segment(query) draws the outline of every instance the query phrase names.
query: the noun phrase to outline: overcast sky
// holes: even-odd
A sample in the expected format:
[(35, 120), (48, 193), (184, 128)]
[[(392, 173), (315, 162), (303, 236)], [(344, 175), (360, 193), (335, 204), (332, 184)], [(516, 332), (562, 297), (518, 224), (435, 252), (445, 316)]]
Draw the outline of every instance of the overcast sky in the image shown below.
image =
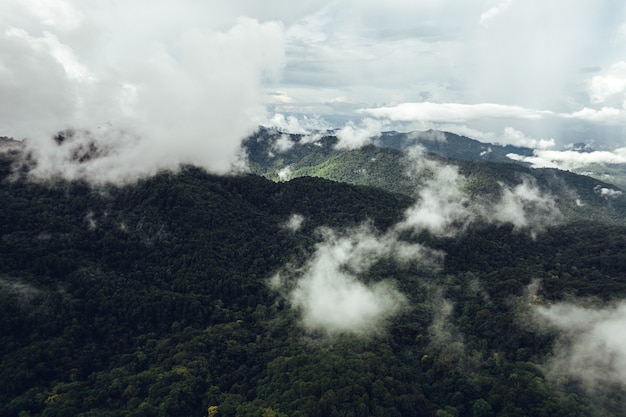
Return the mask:
[[(312, 0), (185, 0), (3, 0), (0, 7), (0, 133), (19, 138), (44, 136), (68, 126), (93, 129), (107, 124), (166, 142), (174, 135), (187, 135), (195, 145), (209, 129), (231, 142), (248, 133), (261, 123), (291, 121), (291, 127), (341, 127), (350, 120), (352, 125), (402, 130), (444, 129), (486, 141), (559, 148), (571, 142), (585, 141), (612, 149), (626, 146), (626, 3), (622, 0), (352, 0), (334, 1)], [(182, 158), (193, 160), (195, 151)]]

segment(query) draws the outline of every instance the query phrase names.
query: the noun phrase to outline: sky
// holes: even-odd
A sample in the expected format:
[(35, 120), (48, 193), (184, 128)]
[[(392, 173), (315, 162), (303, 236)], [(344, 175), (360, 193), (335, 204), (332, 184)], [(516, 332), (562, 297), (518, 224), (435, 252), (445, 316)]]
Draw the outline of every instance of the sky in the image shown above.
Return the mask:
[(372, 135), (381, 130), (447, 130), (487, 142), (508, 143), (557, 150), (576, 142), (587, 142), (599, 150), (610, 151), (626, 147), (626, 3), (618, 0), (390, 0), (294, 1), (140, 0), (4, 0), (0, 6), (0, 135), (31, 140), (33, 151), (49, 161), (40, 168), (47, 172), (67, 158), (50, 149), (44, 139), (65, 128), (86, 129), (104, 151), (99, 167), (82, 167), (114, 177), (120, 152), (127, 156), (124, 165), (133, 167), (139, 175), (180, 163), (195, 163), (216, 172), (226, 172), (236, 164), (240, 141), (260, 125), (273, 125), (293, 131), (317, 128), (350, 128), (357, 137), (360, 130)]

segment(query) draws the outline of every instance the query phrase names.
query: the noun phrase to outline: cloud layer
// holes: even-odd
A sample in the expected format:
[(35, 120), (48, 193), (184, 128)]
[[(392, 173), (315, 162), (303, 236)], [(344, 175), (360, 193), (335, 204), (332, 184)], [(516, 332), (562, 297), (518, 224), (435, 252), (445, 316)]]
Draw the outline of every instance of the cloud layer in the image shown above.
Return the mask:
[(626, 302), (621, 302), (616, 304), (598, 308), (567, 303), (563, 303), (548, 307), (542, 306), (535, 307), (535, 312), (544, 323), (560, 331), (561, 337), (555, 349), (554, 356), (548, 364), (549, 369), (554, 377), (569, 376), (581, 380), (589, 390), (602, 389), (605, 383), (626, 383), (626, 376), (623, 371), (626, 366), (626, 334), (623, 330), (626, 325)]
[[(39, 175), (88, 175), (101, 181), (116, 180), (127, 170), (135, 177), (182, 163), (195, 163), (221, 173), (231, 168), (241, 139), (258, 125), (272, 119), (271, 113), (282, 114), (284, 123), (340, 127), (341, 145), (348, 148), (370, 142), (377, 124), (399, 130), (444, 129), (457, 133), (472, 132), (477, 139), (543, 148), (592, 139), (611, 148), (623, 147), (626, 93), (623, 51), (626, 44), (626, 6), (611, 0), (581, 0), (576, 3), (508, 0), (495, 2), (392, 2), (310, 0), (294, 3), (276, 0), (261, 5), (254, 1), (173, 3), (167, 0), (101, 3), (95, 0), (7, 0), (0, 5), (0, 95), (11, 98), (0, 103), (0, 135), (30, 139), (34, 157), (41, 158)], [(42, 139), (66, 128), (89, 130), (91, 143), (99, 145), (101, 161), (60, 169), (71, 164), (72, 146), (51, 151)]]
[[(0, 95), (16, 99), (3, 101), (0, 108), (0, 129), (4, 135), (26, 140), (26, 145), (37, 163), (32, 175), (47, 177), (53, 175), (71, 178), (85, 177), (98, 182), (125, 180), (151, 174), (160, 169), (174, 169), (182, 163), (198, 165), (219, 173), (227, 172), (236, 161), (241, 139), (253, 131), (265, 114), (263, 82), (277, 80), (284, 66), (285, 39), (282, 24), (245, 18), (235, 19), (231, 26), (219, 31), (202, 25), (186, 25), (185, 16), (191, 10), (164, 2), (150, 3), (140, 2), (154, 19), (131, 28), (127, 18), (136, 6), (126, 5), (120, 10), (103, 6), (88, 9), (82, 4), (59, 0), (42, 9), (36, 8), (32, 2), (11, 8), (20, 19), (0, 19), (0, 49), (2, 53)], [(60, 146), (49, 140), (56, 133), (69, 127), (79, 132)], [(97, 150), (79, 163), (73, 156), (87, 147)], [(37, 25), (47, 27), (43, 32), (16, 27), (19, 22), (25, 27)], [(160, 25), (166, 13), (172, 13), (166, 29)], [(117, 45), (119, 35), (127, 35), (127, 45)]]
[(341, 233), (326, 229), (322, 230), (323, 238), (317, 245), (314, 252), (304, 265), (299, 267), (288, 267), (274, 276), (270, 281), (270, 286), (276, 290), (284, 292), (292, 305), (300, 312), (303, 326), (310, 331), (331, 335), (346, 333), (368, 335), (382, 331), (384, 323), (390, 317), (405, 310), (408, 306), (407, 299), (396, 287), (392, 281), (386, 279), (368, 283), (362, 282), (363, 276), (374, 264), (382, 259), (390, 258), (400, 262), (420, 262), (427, 258), (439, 258), (436, 253), (416, 244), (410, 244), (397, 240), (394, 235), (380, 235), (367, 225)]

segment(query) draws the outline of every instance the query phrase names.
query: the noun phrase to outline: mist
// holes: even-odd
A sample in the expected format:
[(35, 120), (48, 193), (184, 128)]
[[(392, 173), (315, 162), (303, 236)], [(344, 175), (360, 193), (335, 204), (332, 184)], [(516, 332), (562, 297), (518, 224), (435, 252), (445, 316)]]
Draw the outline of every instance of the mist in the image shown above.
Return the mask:
[(537, 319), (542, 325), (557, 330), (559, 335), (553, 354), (545, 366), (552, 378), (567, 377), (574, 378), (582, 382), (587, 389), (591, 391), (603, 389), (606, 383), (626, 384), (626, 376), (623, 371), (626, 366), (626, 334), (623, 330), (626, 325), (626, 300), (603, 306), (598, 306), (580, 303), (561, 303), (550, 306), (535, 306), (534, 311)]
[(520, 183), (512, 187), (500, 182), (500, 197), (496, 202), (480, 197), (470, 198), (466, 191), (467, 187), (467, 178), (460, 173), (458, 167), (428, 158), (423, 148), (415, 147), (409, 150), (407, 158), (408, 170), (407, 175), (425, 179), (417, 192), (417, 200), (405, 213), (405, 219), (394, 226), (398, 230), (412, 230), (417, 233), (426, 230), (438, 236), (453, 236), (463, 231), (470, 225), (478, 221), (496, 224), (512, 224), (516, 232), (525, 232), (534, 238), (548, 227), (560, 224), (563, 220), (563, 216), (559, 209), (553, 196), (542, 191), (531, 176), (520, 178)]
[[(166, 37), (157, 19), (133, 30), (114, 10), (96, 8), (110, 19), (105, 22), (79, 13), (68, 4), (68, 8), (76, 12), (71, 27), (49, 25), (47, 31), (39, 32), (11, 26), (18, 23), (27, 26), (29, 14), (23, 14), (24, 21), (0, 22), (0, 48), (3, 52), (3, 74), (0, 80), (0, 95), (13, 98), (0, 104), (0, 133), (23, 141), (30, 160), (30, 173), (33, 178), (85, 179), (95, 183), (132, 181), (164, 169), (176, 170), (181, 164), (194, 164), (215, 173), (226, 173), (241, 166), (241, 140), (253, 132), (265, 115), (264, 83), (279, 79), (285, 63), (285, 44), (282, 24), (275, 22), (261, 22), (248, 18), (238, 18), (228, 28), (217, 30), (208, 26), (184, 25), (175, 7), (172, 11), (172, 20)], [(113, 48), (116, 39), (107, 38), (107, 32), (117, 30), (127, 36), (124, 47)], [(73, 133), (61, 142), (51, 140), (53, 136), (62, 131)], [(84, 31), (90, 34), (83, 39), (77, 36)], [(103, 55), (95, 56), (92, 51), (98, 51)]]
[(270, 287), (282, 293), (290, 303), (300, 314), (303, 327), (310, 332), (319, 332), (330, 336), (347, 333), (365, 336), (383, 333), (385, 323), (392, 317), (409, 309), (408, 299), (397, 287), (392, 277), (381, 277), (373, 282), (364, 282), (363, 277), (376, 262), (385, 259), (392, 259), (400, 263), (438, 263), (441, 259), (441, 254), (418, 244), (412, 244), (400, 241), (394, 234), (380, 234), (367, 225), (363, 225), (357, 228), (347, 230), (341, 233), (330, 229), (319, 229), (322, 239), (315, 247), (314, 251), (302, 266), (287, 265), (270, 279)]

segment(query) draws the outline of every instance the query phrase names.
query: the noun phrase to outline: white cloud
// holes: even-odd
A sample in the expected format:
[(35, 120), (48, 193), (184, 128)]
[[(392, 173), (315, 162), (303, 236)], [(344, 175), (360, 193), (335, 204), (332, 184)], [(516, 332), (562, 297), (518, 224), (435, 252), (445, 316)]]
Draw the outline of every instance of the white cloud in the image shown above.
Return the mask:
[(469, 199), (462, 190), (465, 179), (458, 171), (458, 167), (451, 165), (442, 165), (435, 161), (427, 159), (422, 148), (417, 147), (409, 150), (409, 155), (411, 167), (409, 175), (419, 177), (423, 176), (429, 179), (419, 191), (418, 201), (405, 212), (404, 220), (395, 226), (399, 230), (414, 230), (418, 232), (426, 230), (438, 235), (452, 235), (463, 229), (474, 220), (476, 214), (469, 206)]
[(456, 166), (443, 164), (425, 157), (423, 149), (415, 148), (410, 151), (412, 166), (409, 175), (427, 178), (418, 191), (418, 198), (415, 204), (406, 210), (403, 220), (393, 227), (398, 231), (411, 230), (417, 233), (426, 230), (437, 235), (452, 236), (462, 231), (469, 225), (479, 219), (495, 224), (512, 224), (515, 230), (527, 232), (534, 238), (547, 227), (559, 224), (563, 217), (552, 196), (543, 192), (531, 178), (522, 178), (521, 182), (512, 188), (501, 183), (501, 198), (497, 201), (470, 199), (465, 190), (466, 178), (460, 174)]
[[(407, 306), (407, 299), (389, 280), (368, 283), (361, 281), (376, 262), (386, 259), (393, 259), (402, 263), (436, 266), (441, 262), (443, 254), (418, 244), (410, 244), (399, 238), (408, 231), (417, 233), (428, 231), (436, 235), (453, 236), (478, 219), (494, 223), (511, 223), (518, 231), (527, 231), (534, 237), (546, 227), (557, 223), (562, 216), (551, 196), (543, 193), (531, 180), (526, 180), (512, 188), (502, 186), (502, 199), (497, 202), (470, 200), (463, 191), (465, 178), (459, 174), (457, 167), (446, 165), (426, 158), (422, 149), (416, 147), (411, 154), (412, 164), (409, 174), (427, 178), (419, 189), (417, 202), (405, 212), (404, 219), (382, 234), (375, 231), (367, 225), (341, 233), (327, 229), (322, 230), (322, 241), (316, 245), (314, 252), (302, 266), (287, 265), (270, 279), (269, 286), (284, 295), (301, 315), (302, 324), (308, 331), (328, 334), (349, 333), (367, 335), (381, 331), (387, 319), (403, 311)], [(450, 304), (444, 302), (430, 332), (440, 333), (439, 325), (444, 322)], [(291, 218), (293, 222), (299, 227), (300, 219)], [(444, 332), (437, 337), (449, 334)]]
[[(196, 164), (218, 174), (230, 170), (237, 162), (241, 140), (255, 129), (265, 114), (263, 84), (267, 80), (276, 80), (284, 66), (284, 39), (281, 25), (273, 22), (262, 23), (249, 19), (240, 19), (228, 31), (220, 32), (180, 27), (169, 43), (143, 45), (134, 58), (119, 54), (119, 67), (114, 70), (98, 70), (87, 65), (78, 51), (48, 32), (40, 39), (18, 29), (6, 30), (0, 37), (4, 57), (0, 65), (0, 94), (15, 97), (14, 101), (0, 104), (0, 129), (4, 134), (18, 138), (28, 138), (27, 146), (38, 164), (31, 174), (38, 177), (61, 176), (72, 178), (82, 177), (96, 182), (123, 181), (151, 174), (160, 169), (175, 169), (182, 163)], [(56, 147), (49, 139), (52, 134), (68, 127), (88, 130), (90, 134), (78, 134), (72, 141)], [(87, 147), (87, 141), (101, 151), (97, 157), (79, 163), (71, 158), (77, 147)], [(133, 43), (133, 34), (129, 34), (129, 43)]]
[(279, 138), (274, 141), (272, 148), (275, 152), (279, 153), (283, 153), (289, 150), (294, 147), (295, 143), (295, 142), (291, 140), (290, 136), (287, 134), (283, 134), (279, 136)]
[(285, 228), (293, 232), (300, 230), (305, 221), (305, 217), (299, 214), (292, 214), (284, 225)]
[(555, 147), (555, 141), (553, 138), (549, 139), (539, 139), (528, 137), (522, 132), (511, 127), (506, 127), (503, 132), (503, 134), (495, 143), (525, 147), (536, 149), (545, 149)]
[(271, 94), (272, 99), (276, 102), (281, 103), (291, 103), (295, 100), (293, 98), (289, 96), (286, 92), (280, 91), (278, 91)]
[(626, 121), (626, 110), (618, 108), (604, 106), (599, 109), (595, 109), (587, 107), (575, 112), (567, 114), (562, 114), (562, 117), (570, 119), (578, 119), (598, 123), (603, 123), (615, 125), (620, 125)]
[(43, 25), (63, 30), (69, 30), (76, 29), (84, 20), (85, 16), (67, 0), (6, 0), (5, 11), (9, 15), (13, 13), (20, 13), (30, 14), (37, 18)]
[(614, 198), (623, 195), (623, 192), (619, 190), (607, 188), (606, 187), (596, 186), (594, 189), (597, 193), (604, 197), (609, 198)]
[(559, 150), (542, 150), (538, 149), (533, 152), (533, 156), (529, 157), (515, 154), (508, 154), (507, 156), (512, 159), (530, 163), (534, 167), (542, 167), (559, 168), (565, 170), (572, 170), (582, 168), (591, 164), (622, 164), (626, 163), (626, 148), (620, 148), (613, 151), (578, 152), (573, 150), (557, 151)]
[(625, 384), (626, 378), (623, 370), (626, 366), (626, 334), (623, 330), (626, 325), (626, 302), (622, 301), (613, 305), (597, 308), (581, 306), (570, 303), (560, 303), (549, 307), (541, 306), (536, 306), (535, 311), (538, 317), (548, 325), (560, 331), (562, 336), (555, 348), (554, 356), (548, 364), (552, 376), (556, 378), (563, 375), (572, 376), (579, 379), (590, 389), (602, 389), (607, 382)]
[[(227, 82), (219, 83), (211, 100), (225, 103), (224, 111), (235, 108), (235, 95), (242, 99), (239, 115), (248, 122), (231, 135), (220, 128), (211, 136), (231, 139), (216, 141), (216, 155), (226, 150), (233, 137), (266, 120), (263, 106), (270, 103), (272, 112), (327, 117), (336, 128), (351, 119), (357, 127), (361, 116), (419, 123), (455, 123), (480, 132), (500, 132), (508, 126), (533, 138), (554, 138), (556, 143), (572, 142), (572, 130), (583, 132), (592, 123), (594, 129), (607, 127), (606, 141), (615, 140), (615, 127), (624, 123), (623, 88), (623, 41), (616, 37), (624, 20), (626, 6), (607, 0), (579, 0), (574, 8), (565, 2), (523, 1), (453, 2), (449, 0), (410, 2), (395, 0), (389, 2), (308, 0), (289, 2), (284, 0), (223, 2), (216, 0), (178, 3), (165, 0), (121, 2), (103, 2), (95, 0), (6, 0), (0, 6), (0, 48), (0, 93), (7, 97), (20, 97), (13, 104), (0, 103), (0, 133), (18, 137), (44, 135), (70, 126), (91, 128), (109, 123), (128, 133), (135, 117), (156, 118), (169, 113), (156, 110), (158, 100), (142, 112), (138, 109), (158, 94), (146, 92), (153, 87), (173, 98), (172, 109), (182, 108), (183, 128), (193, 119), (206, 119), (197, 108), (207, 108), (207, 115), (220, 113), (197, 92), (206, 89), (210, 73), (232, 80), (242, 75), (276, 75), (285, 64), (283, 80), (250, 85)], [(233, 38), (241, 16), (248, 16), (267, 29), (276, 20), (281, 40), (260, 36), (219, 54), (202, 49), (189, 53), (193, 37)], [(6, 30), (12, 27), (28, 35), (21, 39), (7, 39)], [(135, 100), (123, 100), (126, 85), (135, 87)], [(190, 130), (172, 129), (166, 134), (178, 140)], [(581, 68), (606, 68), (591, 77)], [(197, 64), (204, 65), (204, 75), (189, 68)], [(138, 129), (139, 137), (158, 129)], [(180, 102), (182, 94), (190, 94), (189, 104)], [(571, 129), (554, 128), (555, 123), (567, 124)], [(234, 117), (223, 120), (239, 123)]]
[(374, 140), (380, 137), (381, 132), (385, 125), (385, 123), (377, 120), (368, 118), (363, 120), (361, 124), (357, 126), (354, 122), (349, 122), (336, 133), (338, 140), (337, 144), (335, 145), (336, 149), (357, 149), (369, 144), (373, 143)]
[(330, 129), (331, 127), (327, 122), (319, 117), (312, 117), (304, 115), (299, 118), (293, 115), (285, 115), (281, 113), (276, 113), (268, 120), (261, 123), (264, 126), (270, 128), (274, 128), (282, 132), (292, 134), (301, 134), (309, 137), (310, 138), (301, 139), (305, 142), (312, 142), (319, 139), (318, 136), (315, 140), (312, 138), (320, 133)]
[(420, 245), (401, 242), (393, 234), (379, 235), (366, 225), (343, 234), (339, 234), (328, 229), (323, 231), (323, 241), (317, 244), (313, 254), (301, 268), (285, 268), (270, 279), (270, 286), (276, 290), (284, 293), (293, 306), (300, 312), (303, 326), (310, 332), (320, 331), (328, 335), (349, 333), (367, 336), (381, 331), (387, 319), (403, 311), (408, 307), (406, 298), (389, 279), (366, 284), (361, 278), (377, 261), (387, 258), (393, 258), (401, 262), (419, 261), (429, 256), (438, 256)]
[(279, 170), (278, 175), (280, 181), (288, 181), (292, 179), (293, 177), (293, 172), (290, 166), (287, 166)]
[(624, 93), (626, 90), (626, 61), (621, 61), (614, 64), (605, 73), (597, 75), (591, 78), (589, 88), (591, 98), (594, 103), (601, 103), (605, 101), (610, 97), (615, 95)]
[(501, 2), (496, 6), (492, 7), (487, 10), (480, 15), (480, 23), (485, 26), (489, 21), (493, 19), (505, 10), (511, 4), (512, 0), (505, 0)]
[(563, 216), (558, 208), (554, 199), (551, 195), (542, 192), (530, 177), (523, 179), (521, 183), (512, 188), (503, 187), (501, 200), (494, 205), (488, 207), (487, 211), (489, 218), (493, 221), (505, 224), (512, 224), (516, 230), (528, 230), (533, 238), (534, 238), (547, 227), (557, 225), (563, 220)]
[(430, 121), (460, 123), (478, 119), (489, 118), (541, 119), (551, 112), (528, 109), (518, 106), (513, 106), (490, 103), (472, 104), (420, 102), (422, 103), (403, 103), (390, 107), (383, 107), (363, 109), (360, 112), (376, 117), (389, 119), (395, 121)]

